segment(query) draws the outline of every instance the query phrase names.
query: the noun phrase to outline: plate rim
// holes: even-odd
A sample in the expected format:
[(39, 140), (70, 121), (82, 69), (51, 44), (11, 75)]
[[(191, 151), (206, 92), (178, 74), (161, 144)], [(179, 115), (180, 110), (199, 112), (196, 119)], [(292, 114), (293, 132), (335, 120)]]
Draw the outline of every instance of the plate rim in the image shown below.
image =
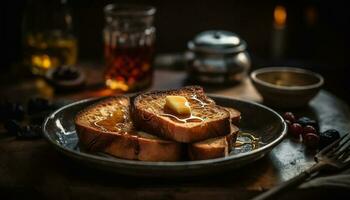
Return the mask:
[(52, 139), (49, 135), (47, 130), (46, 130), (48, 122), (55, 117), (56, 114), (69, 107), (84, 103), (91, 101), (101, 100), (110, 96), (100, 97), (96, 97), (84, 99), (68, 104), (56, 110), (47, 116), (44, 121), (42, 125), (42, 131), (45, 139), (58, 150), (62, 151), (68, 155), (85, 161), (82, 156), (86, 158), (90, 161), (106, 162), (112, 164), (119, 164), (131, 166), (163, 167), (196, 166), (206, 165), (216, 163), (223, 163), (228, 162), (232, 160), (237, 160), (251, 157), (260, 152), (262, 154), (271, 149), (271, 150), (281, 142), (287, 133), (287, 126), (280, 114), (268, 107), (264, 105), (252, 101), (235, 98), (222, 95), (207, 93), (209, 97), (219, 98), (232, 100), (255, 105), (267, 110), (271, 112), (275, 115), (281, 120), (282, 124), (282, 132), (276, 139), (262, 147), (248, 152), (240, 153), (235, 155), (217, 158), (204, 160), (188, 161), (164, 162), (141, 161), (137, 160), (130, 160), (114, 157), (110, 158), (73, 150), (65, 147), (59, 144)]

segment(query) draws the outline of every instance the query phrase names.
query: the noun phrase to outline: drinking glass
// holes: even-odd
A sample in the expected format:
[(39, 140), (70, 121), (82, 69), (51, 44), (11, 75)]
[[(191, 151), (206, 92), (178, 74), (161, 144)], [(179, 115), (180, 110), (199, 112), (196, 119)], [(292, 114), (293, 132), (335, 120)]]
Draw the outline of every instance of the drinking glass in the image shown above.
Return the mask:
[(153, 68), (152, 64), (154, 55), (154, 50), (155, 34), (156, 30), (153, 24), (155, 11), (157, 10), (152, 6), (130, 5), (124, 5), (110, 4), (104, 7), (105, 19), (105, 27), (103, 31), (104, 39), (104, 48), (106, 69), (104, 74), (106, 86), (111, 89), (123, 92), (132, 92), (142, 90), (149, 87), (152, 83), (153, 72)]
[(28, 1), (23, 20), (23, 32), (24, 58), (25, 64), (29, 65), (33, 74), (43, 75), (50, 69), (62, 65), (73, 65), (76, 63), (77, 55), (77, 41), (72, 30), (72, 17), (69, 6), (65, 0), (53, 0), (51, 1), (39, 0)]

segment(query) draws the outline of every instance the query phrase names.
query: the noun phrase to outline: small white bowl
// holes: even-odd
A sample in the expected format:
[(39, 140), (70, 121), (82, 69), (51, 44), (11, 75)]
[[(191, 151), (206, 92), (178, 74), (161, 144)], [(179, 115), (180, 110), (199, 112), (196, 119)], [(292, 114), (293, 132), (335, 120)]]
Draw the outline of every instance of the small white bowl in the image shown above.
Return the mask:
[(310, 100), (317, 94), (324, 83), (324, 79), (321, 75), (311, 71), (299, 68), (289, 67), (266, 67), (253, 71), (250, 76), (254, 85), (263, 98), (265, 103), (274, 106), (282, 108), (292, 108), (301, 107), (307, 105)]

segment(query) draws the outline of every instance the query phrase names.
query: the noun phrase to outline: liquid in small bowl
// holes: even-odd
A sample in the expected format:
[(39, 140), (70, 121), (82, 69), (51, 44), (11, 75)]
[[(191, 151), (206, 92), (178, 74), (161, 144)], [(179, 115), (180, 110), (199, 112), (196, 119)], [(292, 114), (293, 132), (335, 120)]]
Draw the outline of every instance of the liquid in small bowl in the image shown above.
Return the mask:
[(322, 76), (316, 73), (303, 69), (299, 68), (285, 67), (269, 67), (256, 70), (251, 73), (251, 78), (254, 85), (263, 98), (265, 103), (273, 106), (287, 108), (292, 108), (304, 106), (317, 94), (324, 82), (324, 80)]

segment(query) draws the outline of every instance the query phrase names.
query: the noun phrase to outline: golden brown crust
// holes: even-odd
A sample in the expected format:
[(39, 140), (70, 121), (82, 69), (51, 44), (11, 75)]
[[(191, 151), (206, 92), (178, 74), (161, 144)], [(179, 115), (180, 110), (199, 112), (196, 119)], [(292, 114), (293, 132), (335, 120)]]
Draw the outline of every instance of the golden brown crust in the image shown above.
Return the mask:
[[(121, 158), (134, 160), (153, 161), (177, 161), (185, 159), (183, 153), (185, 152), (191, 160), (199, 160), (208, 159), (226, 156), (231, 150), (232, 145), (235, 141), (237, 136), (238, 128), (230, 124), (230, 119), (233, 124), (238, 124), (240, 117), (240, 112), (234, 109), (217, 106), (214, 101), (207, 97), (201, 87), (194, 86), (181, 89), (183, 92), (197, 94), (199, 98), (203, 99), (208, 98), (207, 103), (218, 108), (218, 112), (223, 110), (223, 114), (227, 113), (227, 116), (221, 118), (212, 123), (205, 124), (204, 126), (193, 126), (190, 128), (183, 126), (179, 126), (175, 123), (164, 123), (153, 116), (149, 116), (147, 112), (143, 113), (131, 106), (129, 98), (124, 96), (110, 97), (100, 101), (93, 105), (89, 106), (77, 114), (75, 121), (76, 129), (78, 134), (80, 146), (84, 149), (91, 152), (103, 152)], [(127, 112), (128, 117), (120, 131), (107, 131), (95, 126), (86, 120), (95, 119), (99, 110), (104, 108), (109, 111), (116, 107), (123, 107)], [(192, 143), (186, 145), (137, 131), (132, 120), (133, 118), (141, 127), (140, 128), (146, 132), (169, 138), (173, 140), (184, 141), (201, 141)], [(167, 131), (171, 133), (171, 135), (159, 134)], [(170, 93), (178, 91), (173, 89)], [(228, 130), (230, 134), (223, 134), (227, 132)]]
[[(138, 128), (151, 133), (157, 134), (161, 137), (173, 140), (178, 142), (189, 143), (229, 134), (230, 132), (230, 113), (224, 108), (216, 105), (215, 102), (206, 96), (202, 88), (198, 86), (188, 86), (190, 87), (185, 87), (178, 90), (155, 91), (142, 94), (136, 97), (133, 103), (132, 114), (133, 119)], [(203, 109), (199, 108), (195, 110), (191, 107), (192, 111), (207, 117), (208, 120), (201, 122), (196, 122), (186, 123), (178, 122), (167, 117), (162, 116), (164, 108), (165, 95), (181, 95), (185, 96), (196, 95), (195, 97), (206, 103)], [(194, 104), (197, 100), (190, 103)], [(215, 114), (215, 117), (210, 116)]]
[(177, 161), (182, 159), (183, 149), (181, 144), (179, 143), (173, 142), (169, 142), (165, 143), (165, 142), (146, 140), (148, 139), (141, 138), (139, 141), (140, 154), (139, 152), (138, 157), (139, 160), (156, 161)]
[(231, 152), (233, 144), (234, 144), (237, 138), (238, 132), (239, 130), (237, 126), (231, 125), (231, 133), (225, 136), (214, 138), (191, 144), (188, 147), (188, 154), (190, 159), (193, 160), (201, 160), (217, 158), (226, 156)]
[(231, 123), (237, 126), (238, 126), (239, 123), (241, 119), (241, 113), (237, 110), (233, 108), (225, 107), (224, 107), (230, 114)]
[[(116, 132), (109, 132), (90, 125), (82, 120), (82, 117), (86, 115), (94, 115), (97, 113), (91, 112), (97, 107), (110, 102), (116, 105), (122, 97), (128, 101), (127, 97), (118, 96), (120, 97), (112, 97), (97, 103), (85, 109), (78, 114), (75, 120), (75, 124), (79, 139), (79, 142), (83, 149), (93, 152), (103, 152), (118, 157), (127, 159), (149, 161), (176, 161), (181, 159), (182, 145), (178, 143), (157, 138), (148, 138), (137, 133), (131, 133), (132, 127), (127, 126), (127, 129)], [(124, 106), (123, 104), (118, 106)]]

